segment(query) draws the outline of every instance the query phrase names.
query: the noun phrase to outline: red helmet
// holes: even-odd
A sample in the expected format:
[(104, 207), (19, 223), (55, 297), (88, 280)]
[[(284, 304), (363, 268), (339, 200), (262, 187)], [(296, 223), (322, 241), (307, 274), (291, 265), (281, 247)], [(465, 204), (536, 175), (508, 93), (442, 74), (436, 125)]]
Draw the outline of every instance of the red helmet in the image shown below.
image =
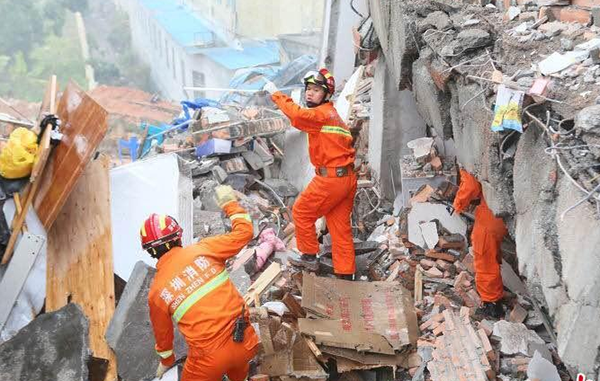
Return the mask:
[(146, 220), (141, 228), (140, 232), (142, 247), (145, 250), (153, 251), (156, 255), (156, 248), (177, 240), (181, 240), (183, 231), (179, 224), (173, 217), (166, 215), (160, 215), (153, 213)]
[(308, 87), (308, 84), (315, 84), (322, 87), (326, 92), (327, 94), (332, 95), (335, 91), (335, 80), (332, 74), (325, 68), (321, 68), (318, 72), (314, 71), (308, 72), (304, 77), (304, 85)]

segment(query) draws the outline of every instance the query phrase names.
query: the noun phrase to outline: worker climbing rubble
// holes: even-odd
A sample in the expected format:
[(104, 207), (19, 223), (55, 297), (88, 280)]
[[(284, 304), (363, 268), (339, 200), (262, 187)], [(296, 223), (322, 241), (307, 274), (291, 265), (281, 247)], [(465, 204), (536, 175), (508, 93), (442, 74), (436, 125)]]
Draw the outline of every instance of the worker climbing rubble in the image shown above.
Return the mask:
[(216, 190), (217, 203), (226, 213), (232, 222), (232, 231), (227, 234), (206, 238), (196, 244), (183, 248), (181, 243), (182, 229), (173, 217), (153, 214), (146, 220), (141, 230), (142, 247), (154, 258), (158, 259), (157, 272), (149, 293), (150, 316), (156, 341), (156, 352), (162, 358), (156, 373), (159, 379), (175, 361), (173, 349), (173, 321), (177, 324), (189, 347), (182, 377), (183, 381), (201, 380), (212, 381), (221, 379), (224, 374), (232, 381), (242, 381), (247, 377), (250, 360), (256, 355), (258, 339), (248, 320), (248, 311), (242, 298), (230, 280), (224, 262), (235, 255), (252, 239), (253, 231), (250, 217), (238, 203), (232, 187), (219, 185)]
[(500, 301), (503, 296), (503, 285), (501, 273), (502, 256), (500, 248), (503, 238), (508, 233), (502, 218), (497, 218), (489, 208), (484, 198), (481, 185), (475, 177), (465, 170), (460, 169), (460, 185), (453, 206), (456, 213), (462, 213), (472, 204), (478, 204), (475, 210), (475, 221), (472, 233), (472, 239), (476, 288), (483, 303), (479, 313), (499, 318), (503, 315), (503, 309)]
[(268, 81), (263, 89), (272, 95), (272, 99), (297, 129), (308, 133), (309, 151), (310, 159), (316, 170), (316, 175), (296, 201), (293, 210), (293, 217), (296, 229), (297, 246), (302, 255), (289, 259), (293, 265), (317, 272), (319, 265), (317, 255), (319, 251), (319, 244), (316, 236), (315, 221), (324, 215), (332, 240), (332, 252), (334, 272), (340, 278), (351, 280), (355, 272), (355, 254), (350, 219), (357, 186), (357, 180), (354, 170), (355, 151), (352, 145), (353, 138), (348, 128), (338, 114), (330, 100), (335, 90), (335, 80), (331, 73), (324, 68), (317, 72), (311, 71), (304, 76), (306, 108), (299, 106), (288, 96), (279, 91), (273, 83)]

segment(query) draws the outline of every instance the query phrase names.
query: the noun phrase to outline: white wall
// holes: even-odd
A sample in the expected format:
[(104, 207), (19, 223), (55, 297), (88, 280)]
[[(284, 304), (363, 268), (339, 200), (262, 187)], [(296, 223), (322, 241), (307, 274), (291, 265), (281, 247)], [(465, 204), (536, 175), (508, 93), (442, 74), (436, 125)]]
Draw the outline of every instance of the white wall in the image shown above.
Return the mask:
[[(130, 17), (133, 48), (140, 59), (150, 67), (152, 78), (165, 98), (177, 101), (188, 98), (182, 87), (193, 85), (192, 76), (194, 71), (205, 73), (206, 87), (226, 87), (234, 73), (199, 54), (190, 54), (182, 47), (156, 22), (152, 16), (137, 0), (132, 0), (126, 8)], [(220, 97), (221, 93), (208, 93), (205, 95), (215, 98)], [(173, 71), (173, 50), (175, 58), (175, 75)], [(182, 60), (185, 71), (182, 76)]]

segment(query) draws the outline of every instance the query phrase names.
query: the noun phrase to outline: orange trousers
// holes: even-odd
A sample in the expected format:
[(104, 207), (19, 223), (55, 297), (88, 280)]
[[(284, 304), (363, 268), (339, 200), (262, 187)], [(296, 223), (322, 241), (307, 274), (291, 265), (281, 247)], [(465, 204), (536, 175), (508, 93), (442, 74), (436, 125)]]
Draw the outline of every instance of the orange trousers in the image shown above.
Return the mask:
[(499, 300), (503, 297), (503, 283), (501, 273), (501, 265), (502, 261), (501, 244), (507, 230), (497, 229), (486, 229), (484, 224), (476, 220), (472, 234), (472, 240), (474, 255), (474, 264), (476, 287), (482, 301), (487, 302), (495, 302)]
[(185, 363), (181, 380), (184, 381), (221, 381), (224, 374), (232, 381), (243, 381), (247, 378), (249, 369), (249, 361), (253, 359), (257, 352), (258, 348), (258, 338), (252, 326), (248, 326), (245, 332), (244, 342), (238, 343), (234, 342), (232, 338), (219, 348), (211, 351), (197, 351), (191, 348), (188, 353), (188, 357)]
[(357, 178), (353, 171), (346, 177), (329, 177), (315, 176), (308, 186), (295, 202), (292, 213), (296, 231), (297, 247), (303, 254), (316, 255), (319, 251), (319, 245), (316, 234), (315, 222), (324, 215), (332, 240), (332, 254), (334, 273), (341, 275), (355, 274), (355, 254), (353, 238), (351, 227), (351, 217), (357, 186)]

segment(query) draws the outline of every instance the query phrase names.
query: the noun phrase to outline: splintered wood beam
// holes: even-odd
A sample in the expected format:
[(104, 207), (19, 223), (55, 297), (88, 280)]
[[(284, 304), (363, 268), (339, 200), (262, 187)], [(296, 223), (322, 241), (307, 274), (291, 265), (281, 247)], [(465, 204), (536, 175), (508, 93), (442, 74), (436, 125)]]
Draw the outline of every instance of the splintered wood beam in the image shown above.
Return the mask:
[(244, 297), (244, 300), (248, 306), (252, 306), (255, 302), (257, 297), (259, 298), (281, 275), (281, 267), (277, 262), (273, 262), (259, 277), (249, 288), (247, 292)]

